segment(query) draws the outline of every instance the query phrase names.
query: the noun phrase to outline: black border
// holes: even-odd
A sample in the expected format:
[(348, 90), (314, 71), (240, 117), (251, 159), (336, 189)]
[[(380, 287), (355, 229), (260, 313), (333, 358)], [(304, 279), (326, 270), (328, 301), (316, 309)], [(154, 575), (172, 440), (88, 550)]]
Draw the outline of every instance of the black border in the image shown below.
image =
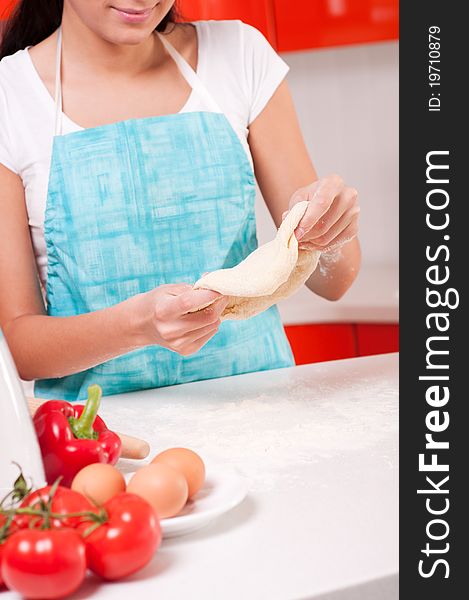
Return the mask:
[[(400, 4), (400, 292), (401, 304), (400, 375), (400, 597), (405, 599), (462, 598), (469, 594), (465, 585), (469, 553), (465, 546), (467, 526), (464, 510), (469, 501), (463, 487), (467, 480), (469, 453), (464, 438), (469, 438), (467, 412), (469, 397), (465, 383), (465, 372), (469, 371), (466, 350), (469, 328), (464, 318), (469, 270), (467, 263), (469, 232), (469, 219), (464, 217), (469, 210), (468, 98), (464, 94), (468, 72), (465, 62), (467, 55), (467, 25), (462, 13), (466, 5), (458, 2), (427, 0), (423, 2), (406, 1)], [(426, 382), (419, 381), (419, 375), (425, 374), (428, 330), (424, 319), (430, 311), (426, 302), (426, 270), (430, 265), (425, 254), (427, 244), (435, 248), (442, 240), (443, 233), (431, 231), (426, 225), (426, 195), (430, 188), (426, 181), (426, 154), (434, 150), (449, 150), (449, 184), (444, 186), (450, 195), (448, 236), (449, 261), (439, 260), (439, 264), (450, 268), (449, 286), (457, 289), (460, 296), (459, 308), (448, 310), (451, 324), (449, 330), (448, 355), (450, 399), (445, 409), (449, 412), (450, 426), (440, 437), (449, 441), (449, 449), (440, 452), (440, 462), (445, 456), (450, 466), (448, 483), (450, 507), (445, 516), (450, 528), (447, 540), (450, 550), (443, 557), (449, 562), (449, 578), (444, 577), (446, 569), (439, 567), (432, 577), (424, 579), (418, 573), (419, 560), (426, 557), (420, 552), (427, 542), (426, 525), (431, 517), (425, 509), (425, 496), (417, 494), (417, 490), (425, 486), (425, 474), (419, 473), (418, 454), (424, 451), (426, 427), (425, 417), (430, 409), (425, 399)], [(428, 111), (428, 100), (432, 92), (428, 84), (428, 30), (431, 25), (440, 27), (441, 47), (441, 111)]]

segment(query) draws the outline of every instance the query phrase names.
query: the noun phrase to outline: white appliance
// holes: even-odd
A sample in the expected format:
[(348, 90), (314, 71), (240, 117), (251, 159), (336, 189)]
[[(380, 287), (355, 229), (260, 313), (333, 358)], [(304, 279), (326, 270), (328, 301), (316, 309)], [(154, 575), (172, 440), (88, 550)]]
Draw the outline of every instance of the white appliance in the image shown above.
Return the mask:
[(0, 500), (8, 493), (19, 474), (18, 468), (14, 463), (19, 464), (28, 483), (32, 483), (36, 489), (46, 484), (41, 455), (35, 432), (29, 413), (27, 403), (17, 371), (3, 333), (0, 328)]

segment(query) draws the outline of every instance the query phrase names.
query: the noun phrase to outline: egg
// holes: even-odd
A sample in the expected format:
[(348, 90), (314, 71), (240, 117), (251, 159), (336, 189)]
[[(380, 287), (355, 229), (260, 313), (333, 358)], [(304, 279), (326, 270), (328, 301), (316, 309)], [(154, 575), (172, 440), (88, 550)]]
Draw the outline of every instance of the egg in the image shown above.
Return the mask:
[(127, 488), (127, 492), (135, 494), (143, 498), (152, 505), (160, 519), (172, 517), (177, 514), (184, 506), (188, 498), (188, 486), (185, 478), (183, 474), (168, 465), (160, 463), (150, 463), (150, 464), (138, 470), (129, 481)]
[(94, 503), (99, 505), (103, 504), (119, 493), (125, 491), (126, 485), (123, 475), (113, 465), (102, 463), (93, 463), (85, 467), (78, 472), (72, 481), (71, 488), (87, 497)]
[(193, 497), (201, 488), (205, 479), (205, 466), (203, 461), (199, 455), (190, 449), (184, 448), (172, 448), (164, 451), (153, 458), (150, 464), (165, 464), (173, 468), (183, 474), (188, 484), (188, 494), (189, 498)]

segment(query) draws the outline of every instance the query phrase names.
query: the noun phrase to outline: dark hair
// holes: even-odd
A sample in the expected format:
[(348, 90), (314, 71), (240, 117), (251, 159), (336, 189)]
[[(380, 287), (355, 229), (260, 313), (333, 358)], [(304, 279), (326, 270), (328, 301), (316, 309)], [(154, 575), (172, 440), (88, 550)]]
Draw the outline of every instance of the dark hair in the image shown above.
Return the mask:
[[(3, 25), (3, 35), (0, 34), (0, 59), (28, 46), (32, 46), (44, 40), (58, 28), (61, 22), (64, 0), (19, 0), (8, 20)], [(155, 29), (160, 32), (165, 31), (168, 24), (176, 22), (176, 10), (173, 6)]]

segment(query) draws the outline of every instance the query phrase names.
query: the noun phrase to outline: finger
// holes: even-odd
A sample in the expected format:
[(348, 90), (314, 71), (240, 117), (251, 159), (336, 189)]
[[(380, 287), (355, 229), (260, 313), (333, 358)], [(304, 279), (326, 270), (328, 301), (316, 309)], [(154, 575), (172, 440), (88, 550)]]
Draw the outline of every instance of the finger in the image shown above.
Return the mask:
[(318, 221), (330, 208), (334, 200), (340, 193), (344, 186), (342, 179), (338, 176), (332, 176), (321, 181), (311, 199), (306, 212), (295, 231), (296, 239), (301, 239)]
[(307, 240), (315, 245), (323, 248), (330, 245), (345, 229), (349, 226), (353, 219), (357, 219), (359, 208), (355, 207), (345, 213), (324, 235), (314, 238)]
[(184, 314), (179, 319), (183, 325), (185, 327), (193, 331), (217, 321), (225, 309), (230, 299), (226, 296), (222, 296), (218, 299), (217, 299), (207, 307), (201, 309), (194, 312)]
[(169, 346), (177, 351), (178, 347), (194, 340), (214, 328), (220, 327), (220, 315), (216, 314), (209, 315), (201, 314), (189, 320), (184, 319), (185, 315), (181, 317), (166, 320), (159, 325), (159, 332), (162, 338)]
[(217, 330), (215, 330), (202, 337), (198, 339), (186, 349), (189, 355), (197, 352), (211, 340), (217, 332)]
[(358, 230), (358, 218), (353, 218), (349, 225), (334, 239), (328, 244), (320, 245), (314, 242), (311, 242), (307, 244), (309, 250), (317, 250), (323, 252), (328, 252), (332, 250), (336, 250), (356, 237)]
[(181, 315), (202, 309), (209, 305), (222, 296), (221, 294), (212, 290), (200, 289), (195, 290), (191, 288), (191, 289), (182, 293), (176, 297), (174, 302), (175, 306), (176, 314)]
[(306, 241), (299, 244), (298, 248), (300, 251), (303, 250), (309, 251), (316, 250), (322, 250), (312, 242), (310, 242)]
[(172, 295), (179, 295), (192, 289), (192, 285), (185, 283), (177, 283), (175, 284), (164, 284), (159, 287), (159, 289), (163, 289), (167, 294)]
[(324, 235), (334, 226), (347, 211), (352, 208), (358, 206), (357, 201), (358, 194), (356, 190), (352, 188), (345, 188), (334, 200), (330, 208), (302, 238), (304, 241), (308, 240), (308, 241)]
[(317, 221), (311, 228), (306, 231), (301, 235), (302, 227), (296, 230), (296, 236), (299, 241), (312, 241), (313, 239), (325, 234), (340, 218), (346, 209), (345, 206), (345, 202), (339, 195), (335, 198), (330, 207)]
[(220, 322), (218, 322), (218, 325), (213, 325), (204, 329), (199, 331), (197, 336), (185, 336), (181, 338), (174, 344), (172, 346), (173, 351), (177, 352), (185, 356), (189, 354), (193, 354), (195, 352), (208, 342), (217, 332), (219, 328)]
[(192, 286), (189, 286), (189, 289), (181, 289), (181, 293), (177, 294), (175, 291), (176, 285), (173, 290), (166, 293), (160, 300), (158, 304), (158, 316), (161, 321), (172, 321), (179, 318), (184, 314), (191, 311), (196, 311), (205, 305), (205, 307), (222, 295), (210, 290), (193, 290)]
[(316, 237), (308, 237), (308, 241), (323, 247), (328, 245), (347, 228), (354, 218), (358, 218), (360, 208), (356, 206), (346, 211), (324, 234)]
[(215, 323), (208, 327), (204, 330), (202, 329), (198, 331), (197, 331), (196, 335), (192, 338), (191, 343), (196, 343), (203, 338), (210, 334), (213, 336), (219, 329), (221, 324), (221, 320), (219, 318)]
[(323, 180), (318, 179), (312, 183), (300, 188), (294, 192), (289, 201), (289, 209), (291, 210), (295, 204), (304, 201), (310, 201), (313, 197)]
[(358, 232), (358, 220), (354, 219), (344, 231), (328, 246), (324, 248), (323, 252), (328, 252), (332, 250), (336, 250), (341, 247), (353, 240), (357, 236)]
[(210, 334), (214, 335), (219, 328), (221, 323), (220, 319), (217, 319), (215, 322), (200, 329), (181, 337), (181, 341), (182, 345), (186, 346), (189, 344), (193, 344)]

